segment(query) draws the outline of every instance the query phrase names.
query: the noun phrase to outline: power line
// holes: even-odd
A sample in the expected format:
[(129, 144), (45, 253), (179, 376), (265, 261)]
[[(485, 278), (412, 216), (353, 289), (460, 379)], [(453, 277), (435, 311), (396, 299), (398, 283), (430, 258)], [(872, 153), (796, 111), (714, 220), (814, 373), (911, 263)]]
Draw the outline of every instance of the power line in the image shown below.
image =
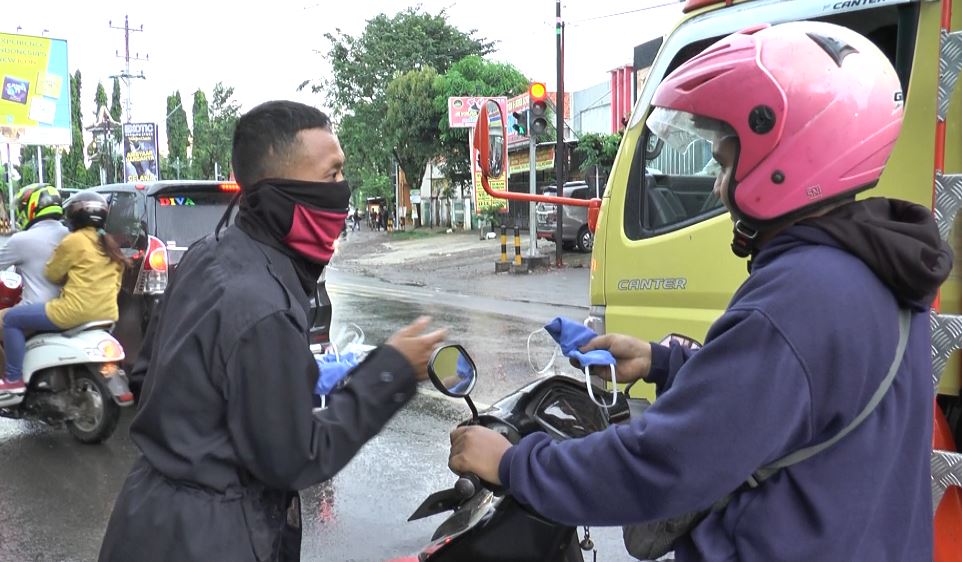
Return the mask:
[(609, 14), (568, 22), (568, 25), (576, 25), (608, 18), (631, 14), (669, 6), (677, 5), (683, 2), (685, 0), (674, 0), (655, 5), (635, 9), (616, 13)]

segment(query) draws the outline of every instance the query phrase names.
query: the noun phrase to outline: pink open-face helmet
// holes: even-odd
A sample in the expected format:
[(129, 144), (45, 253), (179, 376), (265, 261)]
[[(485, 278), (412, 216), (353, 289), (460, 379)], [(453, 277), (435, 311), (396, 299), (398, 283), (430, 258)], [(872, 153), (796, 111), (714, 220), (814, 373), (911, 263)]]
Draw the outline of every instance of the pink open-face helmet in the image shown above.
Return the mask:
[(654, 108), (646, 123), (650, 131), (681, 152), (700, 138), (714, 143), (733, 134), (739, 139), (739, 152), (727, 191), (731, 213), (735, 220), (735, 254), (749, 256), (758, 232), (780, 227), (819, 208), (876, 185), (899, 133), (903, 116), (903, 94), (898, 77), (887, 57), (867, 38), (845, 27), (820, 22), (795, 22), (771, 26), (760, 26), (727, 36), (677, 68), (659, 86), (653, 97)]

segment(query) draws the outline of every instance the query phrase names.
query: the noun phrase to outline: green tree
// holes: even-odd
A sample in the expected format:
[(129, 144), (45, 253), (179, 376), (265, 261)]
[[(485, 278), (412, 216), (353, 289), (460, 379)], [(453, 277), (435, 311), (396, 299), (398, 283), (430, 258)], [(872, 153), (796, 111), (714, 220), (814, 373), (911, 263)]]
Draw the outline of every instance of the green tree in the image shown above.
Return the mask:
[(301, 87), (310, 86), (314, 92), (327, 91), (327, 100), (341, 121), (338, 131), (347, 159), (347, 175), (360, 180), (389, 176), (394, 142), (384, 123), (387, 110), (386, 90), (389, 83), (403, 72), (431, 67), (441, 74), (464, 56), (487, 54), (493, 50), (493, 44), (477, 36), (475, 31), (464, 32), (449, 24), (445, 10), (431, 15), (416, 8), (409, 8), (392, 16), (381, 14), (368, 21), (363, 32), (355, 37), (337, 30), (324, 36), (332, 43), (326, 57), (332, 65), (331, 79), (319, 81), (305, 81)]
[(438, 135), (438, 125), (442, 116), (435, 108), (434, 97), (434, 83), (438, 76), (437, 72), (431, 67), (426, 67), (420, 70), (413, 70), (400, 75), (389, 83), (386, 94), (386, 111), (384, 125), (393, 143), (392, 151), (396, 160), (404, 172), (409, 184), (415, 186), (421, 185), (427, 163), (437, 155), (439, 150)]
[(438, 126), (438, 134), (440, 147), (439, 154), (442, 161), (441, 169), (453, 184), (462, 188), (471, 182), (470, 164), (468, 150), (468, 135), (471, 129), (457, 128), (452, 129), (448, 126), (447, 109), (449, 97), (466, 96), (514, 96), (525, 92), (530, 82), (514, 65), (486, 61), (481, 56), (472, 55), (461, 59), (444, 74), (436, 79), (434, 84), (435, 96), (434, 101), (435, 109), (440, 115)]
[(188, 163), (187, 154), (190, 132), (186, 112), (183, 107), (181, 94), (178, 90), (167, 98), (167, 116), (166, 126), (168, 149), (168, 158), (171, 162), (172, 169), (165, 169), (161, 177), (170, 178), (183, 178), (182, 170)]
[[(118, 171), (123, 162), (119, 143), (122, 131), (118, 128), (106, 143), (101, 133), (96, 133), (87, 149), (87, 155), (92, 158), (90, 166), (87, 171), (87, 175), (93, 182), (100, 183), (100, 169), (106, 170), (106, 179), (108, 183), (115, 181), (118, 177)], [(114, 120), (118, 121), (110, 107), (106, 91), (102, 83), (98, 83), (95, 99), (94, 118), (99, 122), (101, 108), (108, 108), (108, 113)], [(115, 88), (114, 102), (119, 105), (119, 81), (115, 80)]]
[(68, 153), (63, 156), (62, 160), (63, 182), (65, 187), (86, 187), (90, 185), (87, 176), (87, 169), (85, 163), (83, 132), (83, 123), (81, 107), (81, 96), (82, 76), (79, 69), (70, 77), (71, 115), (71, 145)]
[(122, 117), (123, 110), (121, 98), (122, 96), (121, 88), (119, 78), (114, 78), (109, 111), (110, 115), (115, 121), (121, 122), (125, 121)]
[(583, 158), (580, 168), (581, 171), (586, 171), (595, 166), (609, 171), (614, 162), (623, 134), (620, 132), (615, 134), (608, 134), (588, 133), (580, 136), (575, 152), (579, 156)]
[[(15, 167), (21, 178), (19, 181), (17, 188), (34, 183), (39, 182), (39, 172), (37, 164), (37, 147), (21, 145), (19, 159), (20, 165)], [(55, 148), (45, 146), (41, 148), (41, 157), (43, 169), (43, 179), (45, 183), (53, 184), (55, 171)]]
[(94, 113), (95, 117), (98, 115), (101, 107), (108, 107), (108, 100), (106, 92), (102, 82), (99, 82), (97, 88), (95, 96), (95, 106)]
[[(111, 176), (114, 182), (123, 181), (124, 177), (123, 166), (123, 149), (122, 145), (123, 135), (123, 131), (120, 126), (114, 131), (115, 149), (111, 153), (111, 159), (112, 163)], [(111, 118), (120, 123), (128, 121), (123, 115), (122, 94), (119, 78), (113, 78), (113, 84), (109, 111)]]
[(225, 179), (229, 176), (230, 168), (233, 134), (237, 121), (240, 116), (240, 105), (233, 99), (234, 89), (218, 82), (213, 89), (210, 110), (210, 165), (212, 170), (216, 170), (219, 176), (213, 179)]
[(211, 126), (210, 111), (206, 95), (202, 90), (198, 89), (194, 94), (192, 112), (193, 124), (192, 128), (193, 134), (193, 141), (191, 155), (191, 166), (193, 179), (213, 179), (213, 172), (210, 144), (211, 140)]

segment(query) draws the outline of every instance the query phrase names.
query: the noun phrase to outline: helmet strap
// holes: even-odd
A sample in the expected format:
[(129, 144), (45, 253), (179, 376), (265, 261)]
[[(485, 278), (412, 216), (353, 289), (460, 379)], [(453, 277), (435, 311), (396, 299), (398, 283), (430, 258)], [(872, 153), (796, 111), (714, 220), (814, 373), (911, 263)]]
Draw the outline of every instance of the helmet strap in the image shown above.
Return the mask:
[(741, 258), (745, 258), (750, 257), (755, 250), (755, 246), (759, 233), (759, 231), (749, 226), (741, 220), (736, 220), (733, 229), (733, 239), (731, 244), (731, 248), (734, 254)]

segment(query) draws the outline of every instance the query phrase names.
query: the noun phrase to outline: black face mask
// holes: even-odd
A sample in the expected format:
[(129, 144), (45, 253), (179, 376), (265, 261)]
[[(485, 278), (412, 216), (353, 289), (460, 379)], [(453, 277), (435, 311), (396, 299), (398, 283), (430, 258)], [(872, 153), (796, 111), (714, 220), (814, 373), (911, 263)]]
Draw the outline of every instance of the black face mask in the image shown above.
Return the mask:
[(334, 252), (334, 242), (344, 228), (350, 196), (350, 189), (346, 181), (325, 183), (288, 180), (265, 180), (256, 184), (244, 192), (240, 202), (239, 222), (254, 222), (275, 240), (279, 241), (304, 258), (314, 263), (325, 264), (329, 262)]
[[(314, 182), (280, 179), (261, 180), (238, 194), (239, 210), (236, 220), (238, 227), (257, 240), (273, 247), (290, 256), (306, 291), (312, 293), (317, 279), (333, 253), (333, 244), (344, 228), (351, 192), (347, 182)], [(218, 232), (229, 217), (231, 208), (217, 227)]]

